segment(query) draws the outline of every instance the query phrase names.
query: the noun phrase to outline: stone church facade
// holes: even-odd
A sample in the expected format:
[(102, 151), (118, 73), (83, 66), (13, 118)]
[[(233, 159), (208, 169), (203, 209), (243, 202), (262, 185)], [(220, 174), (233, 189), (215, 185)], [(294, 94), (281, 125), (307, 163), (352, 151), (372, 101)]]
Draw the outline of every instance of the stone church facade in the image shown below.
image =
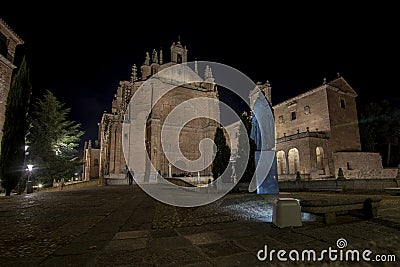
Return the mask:
[[(330, 82), (324, 81), (322, 85), (272, 106), (271, 101), (271, 86), (269, 82), (257, 84), (257, 88), (261, 90), (272, 107), (275, 118), (275, 132), (278, 179), (295, 179), (297, 173), (304, 179), (325, 179), (337, 176), (338, 168), (342, 169), (346, 178), (396, 178), (397, 169), (383, 169), (381, 156), (377, 153), (362, 152), (361, 147), (356, 104), (357, 94), (343, 77), (339, 76)], [(132, 96), (149, 77), (170, 66), (187, 62), (187, 49), (179, 42), (171, 44), (171, 62), (164, 63), (162, 51), (153, 50), (152, 56), (147, 52), (144, 64), (140, 68), (140, 73), (134, 64), (130, 81), (121, 81), (114, 98), (111, 112), (105, 112), (99, 124), (99, 146), (92, 147), (90, 143), (86, 144), (83, 169), (83, 178), (87, 180), (96, 176), (105, 177), (108, 184), (126, 183), (126, 165), (132, 159), (136, 164), (135, 175), (149, 182), (156, 181), (154, 177), (147, 176), (148, 168), (145, 163), (145, 154), (136, 154), (125, 160), (122, 145), (123, 139), (122, 130), (128, 104)], [(179, 104), (192, 98), (203, 97), (218, 99), (218, 93), (211, 70), (206, 68), (203, 83), (191, 84), (177, 87), (161, 98), (154, 106), (146, 122), (145, 139), (147, 152), (155, 169), (165, 177), (182, 175), (185, 166), (183, 162), (168, 162), (161, 145), (161, 127), (165, 124), (166, 116)], [(200, 155), (198, 148), (199, 141), (205, 138), (213, 139), (217, 123), (207, 119), (197, 119), (187, 123), (180, 133), (179, 146), (184, 156), (189, 159), (197, 159)], [(231, 160), (234, 164), (238, 148), (238, 122), (226, 127), (231, 137)], [(139, 104), (152, 107), (153, 97), (159, 94), (158, 89), (151, 89), (148, 93), (152, 96)], [(255, 89), (249, 92), (250, 108), (252, 108), (259, 91)], [(184, 64), (183, 69), (201, 80), (196, 67), (192, 70)], [(135, 142), (144, 142), (138, 138), (131, 138), (128, 149), (135, 151)], [(211, 166), (198, 174), (202, 176), (211, 176)], [(208, 106), (209, 112), (220, 115), (218, 107)]]
[[(153, 50), (151, 56), (147, 51), (144, 64), (140, 67), (140, 74), (135, 64), (133, 67), (130, 81), (121, 81), (114, 98), (111, 112), (104, 112), (99, 125), (99, 148), (85, 147), (83, 179), (90, 179), (95, 160), (99, 161), (99, 176), (105, 178), (107, 184), (117, 184), (126, 183), (127, 162), (131, 166), (129, 159), (125, 159), (122, 146), (123, 138), (129, 139), (128, 133), (123, 136), (123, 123), (127, 121), (135, 121), (134, 112), (126, 113), (129, 102), (140, 86), (153, 75), (171, 66), (187, 62), (187, 48), (179, 42), (171, 44), (170, 53), (170, 62), (164, 63), (163, 51)], [(183, 74), (203, 82), (177, 86), (159, 99), (154, 105), (153, 101), (163, 89), (163, 83), (168, 86), (167, 82), (162, 81), (155, 87), (148, 90), (149, 97), (144, 99), (139, 105), (154, 106), (147, 120), (145, 129), (145, 140), (138, 138), (132, 138), (128, 142), (127, 150), (129, 150), (139, 142), (145, 142), (148, 155), (155, 169), (164, 176), (177, 176), (184, 175), (185, 166), (183, 161), (172, 162), (168, 161), (163, 150), (161, 143), (161, 129), (168, 115), (175, 107), (183, 102), (193, 98), (205, 97), (218, 100), (218, 92), (213, 80), (211, 68), (206, 67), (204, 79), (200, 77), (196, 64), (194, 71), (184, 64), (180, 66)], [(207, 138), (213, 139), (217, 123), (212, 120), (202, 118), (190, 121), (180, 130), (179, 145), (183, 155), (187, 158), (193, 160), (201, 157), (198, 147), (200, 140)], [(156, 177), (149, 177), (145, 159), (146, 155), (137, 150), (132, 148), (132, 158), (136, 166), (134, 170), (135, 178), (142, 179), (148, 182), (153, 182)], [(219, 108), (215, 106), (206, 106), (209, 112), (219, 115)], [(200, 172), (203, 177), (211, 174), (211, 166)], [(174, 79), (180, 79), (179, 74)]]
[(23, 44), (23, 40), (0, 18), (0, 146), (3, 133), (3, 128), (5, 116), (6, 102), (11, 83), (13, 69), (17, 68), (13, 63), (14, 59), (16, 46), (20, 44)]

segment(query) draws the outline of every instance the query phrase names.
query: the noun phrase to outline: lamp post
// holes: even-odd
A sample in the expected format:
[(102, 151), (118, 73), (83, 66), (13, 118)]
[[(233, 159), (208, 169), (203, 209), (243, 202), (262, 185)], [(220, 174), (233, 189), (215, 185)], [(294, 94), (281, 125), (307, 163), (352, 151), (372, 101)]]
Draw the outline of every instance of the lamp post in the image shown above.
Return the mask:
[[(30, 164), (29, 165), (28, 163), (27, 168), (29, 172), (30, 174), (32, 170), (34, 165)], [(29, 179), (28, 178), (28, 180), (29, 180)]]
[(28, 172), (27, 188), (27, 194), (32, 193), (33, 191), (33, 186), (31, 181), (30, 180), (31, 175), (33, 168), (34, 165), (30, 164), (28, 164), (27, 167), (27, 169), (29, 173)]

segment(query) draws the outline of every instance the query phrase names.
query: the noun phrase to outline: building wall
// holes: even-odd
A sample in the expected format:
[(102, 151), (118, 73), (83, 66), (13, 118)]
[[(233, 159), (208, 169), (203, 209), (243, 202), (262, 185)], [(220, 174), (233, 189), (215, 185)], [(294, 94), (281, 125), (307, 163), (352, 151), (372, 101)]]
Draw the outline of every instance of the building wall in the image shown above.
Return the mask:
[[(274, 106), (276, 137), (276, 147), (278, 158), (278, 169), (281, 173), (280, 178), (293, 178), (293, 171), (286, 171), (286, 174), (282, 169), (282, 162), (289, 162), (289, 149), (296, 148), (300, 159), (299, 165), (301, 174), (306, 175), (311, 179), (337, 176), (338, 167), (342, 168), (348, 178), (373, 178), (396, 177), (395, 172), (387, 169), (383, 169), (380, 155), (376, 153), (367, 153), (361, 152), (361, 146), (356, 105), (356, 93), (341, 76), (328, 83), (324, 82), (321, 86), (292, 98)], [(296, 118), (292, 119), (291, 112), (296, 112)], [(323, 151), (323, 158), (320, 152)]]
[[(330, 128), (328, 104), (327, 100), (326, 91), (323, 86), (311, 92), (307, 92), (307, 94), (303, 94), (284, 102), (274, 106), (275, 124), (275, 134), (276, 138), (280, 138), (284, 136), (284, 134), (288, 135), (292, 135), (298, 132), (306, 132), (308, 127), (309, 131), (317, 131), (329, 132)], [(296, 119), (293, 120), (291, 116), (292, 112), (296, 112)]]
[[(327, 92), (328, 102), (331, 134), (330, 132), (330, 140), (333, 151), (361, 151), (360, 135), (359, 134), (358, 121), (355, 95), (343, 92), (328, 86)], [(341, 101), (344, 101), (344, 109), (341, 105)]]
[(367, 152), (335, 152), (333, 154), (335, 170), (336, 176), (339, 168), (342, 168), (345, 178), (392, 178), (396, 177), (397, 173), (397, 168), (387, 169), (382, 169), (382, 159), (379, 153)]
[[(172, 168), (172, 175), (176, 175), (183, 174), (185, 171), (179, 169), (180, 165), (185, 168), (185, 165), (176, 151), (181, 151), (183, 156), (190, 160), (196, 160), (201, 156), (199, 148), (200, 141), (206, 138), (214, 139), (215, 130), (217, 126), (216, 122), (212, 120), (204, 118), (195, 119), (189, 122), (182, 127), (178, 125), (167, 125), (166, 120), (168, 115), (180, 104), (191, 99), (205, 97), (216, 99), (216, 91), (210, 91), (196, 90), (185, 87), (177, 87), (166, 94), (158, 100), (152, 111), (152, 117), (148, 124), (148, 133), (147, 139), (151, 142), (152, 150), (147, 152), (151, 155), (151, 159), (153, 166), (165, 176), (168, 174), (168, 160), (164, 152), (167, 151), (178, 158), (176, 167)], [(163, 147), (161, 141), (161, 131), (164, 126), (168, 126), (168, 128), (163, 128), (167, 137), (169, 131), (180, 131), (179, 138), (179, 147), (172, 147), (166, 144), (168, 147)], [(219, 114), (219, 109), (212, 106), (204, 106), (203, 109), (207, 110), (209, 114), (214, 113)], [(176, 114), (175, 121), (183, 121), (186, 114)], [(211, 171), (211, 167), (209, 167), (199, 173), (202, 175), (210, 175)], [(184, 108), (184, 113), (189, 113), (193, 110)], [(171, 140), (171, 144), (176, 143)], [(211, 159), (207, 152), (207, 157)], [(171, 132), (174, 136), (176, 133)]]
[[(132, 76), (130, 81), (122, 81), (113, 100), (111, 113), (105, 112), (99, 125), (100, 150), (100, 177), (108, 178), (107, 183), (113, 179), (113, 183), (118, 180), (123, 180), (125, 176), (127, 163), (135, 173), (135, 179), (153, 183), (157, 180), (146, 157), (151, 160), (156, 172), (160, 171), (163, 175), (168, 175), (169, 163), (175, 164), (178, 162), (169, 162), (164, 153), (164, 149), (175, 151), (176, 149), (180, 149), (185, 157), (191, 160), (197, 159), (201, 154), (198, 148), (200, 140), (207, 138), (213, 139), (217, 123), (208, 119), (201, 119), (190, 121), (181, 129), (179, 139), (179, 148), (164, 148), (161, 143), (161, 132), (168, 114), (181, 103), (192, 98), (205, 97), (217, 99), (217, 93), (212, 75), (211, 69), (207, 68), (207, 76), (204, 80), (193, 70), (186, 65), (179, 65), (175, 68), (167, 69), (181, 59), (184, 63), (187, 58), (187, 49), (178, 42), (171, 47), (171, 62), (162, 64), (162, 57), (157, 58), (154, 51), (151, 60), (148, 52), (144, 63), (141, 67), (141, 79), (139, 79), (136, 66), (132, 67)], [(219, 117), (219, 106), (213, 104), (201, 107), (203, 111), (207, 111), (209, 115), (213, 114)], [(128, 103), (141, 85), (140, 96), (135, 98), (136, 103), (127, 110)], [(144, 83), (150, 75), (158, 74), (150, 83)], [(200, 174), (205, 175), (212, 171), (208, 168)], [(183, 172), (174, 166), (173, 173)], [(195, 109), (189, 109), (178, 116), (186, 114)], [(170, 87), (175, 88), (168, 93), (164, 94)], [(122, 127), (126, 127), (126, 131), (123, 137)], [(143, 125), (147, 125), (144, 131)], [(151, 114), (146, 113), (151, 110)]]
[(100, 149), (89, 148), (85, 148), (84, 151), (84, 156), (83, 160), (84, 160), (82, 176), (82, 180), (87, 181), (94, 178), (99, 178), (99, 174), (100, 156)]
[[(238, 150), (239, 132), (239, 128), (241, 124), (239, 120), (238, 122), (233, 123), (225, 127), (225, 137), (227, 141), (227, 143), (231, 149), (231, 154), (233, 155), (237, 155)], [(228, 137), (231, 136), (231, 138)]]
[[(333, 172), (333, 163), (330, 157), (331, 153), (328, 140), (323, 134), (311, 133), (306, 132), (286, 137), (287, 141), (277, 142), (276, 147), (278, 162), (282, 160), (284, 161), (281, 166), (278, 166), (278, 174), (280, 179), (294, 178), (297, 170), (303, 175), (306, 174), (312, 179), (330, 176)], [(295, 170), (293, 164), (290, 164), (291, 160), (289, 156), (293, 157), (293, 153), (298, 153), (299, 161), (299, 168)], [(321, 167), (317, 165), (317, 155), (316, 151), (317, 147), (323, 151)]]
[(0, 144), (3, 134), (2, 128), (4, 124), (6, 104), (7, 98), (11, 83), (12, 73), (15, 67), (13, 64), (16, 46), (23, 43), (22, 39), (17, 36), (7, 25), (4, 21), (0, 19)]

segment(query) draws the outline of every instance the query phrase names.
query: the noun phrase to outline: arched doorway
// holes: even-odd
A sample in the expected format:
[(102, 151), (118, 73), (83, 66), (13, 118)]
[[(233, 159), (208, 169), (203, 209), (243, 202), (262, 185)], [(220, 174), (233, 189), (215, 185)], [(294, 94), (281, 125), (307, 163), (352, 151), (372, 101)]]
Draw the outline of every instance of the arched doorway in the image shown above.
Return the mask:
[(325, 174), (324, 165), (324, 152), (322, 147), (317, 147), (316, 150), (316, 157), (317, 169), (319, 174)]
[(278, 151), (277, 154), (277, 169), (278, 175), (285, 174), (286, 174), (286, 165), (287, 165), (286, 161), (285, 152), (283, 151)]
[(177, 62), (178, 64), (182, 63), (182, 55), (181, 54), (177, 54)]
[(300, 171), (300, 167), (299, 152), (296, 148), (291, 148), (288, 153), (289, 169), (289, 174), (296, 174), (297, 171)]

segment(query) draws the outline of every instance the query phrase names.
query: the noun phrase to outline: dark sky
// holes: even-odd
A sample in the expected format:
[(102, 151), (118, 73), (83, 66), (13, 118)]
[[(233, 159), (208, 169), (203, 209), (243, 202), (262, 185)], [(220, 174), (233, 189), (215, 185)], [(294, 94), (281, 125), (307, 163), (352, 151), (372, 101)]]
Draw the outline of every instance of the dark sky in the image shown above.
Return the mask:
[(399, 46), (398, 35), (399, 31), (397, 15), (393, 6), (362, 5), (351, 7), (335, 1), (327, 5), (294, 6), (286, 2), (280, 7), (263, 7), (242, 3), (237, 6), (231, 6), (232, 10), (225, 9), (217, 10), (214, 4), (203, 2), (190, 3), (191, 7), (181, 9), (182, 4), (168, 2), (166, 7), (150, 2), (145, 6), (138, 6), (134, 1), (128, 7), (113, 1), (104, 6), (97, 4), (84, 8), (79, 3), (55, 1), (53, 6), (29, 2), (9, 1), (1, 4), (0, 15), (26, 43), (17, 50), (19, 58), (26, 53), (31, 74), (35, 98), (49, 89), (71, 109), (71, 119), (80, 122), (86, 133), (83, 139), (97, 139), (97, 124), (104, 110), (110, 110), (111, 102), (120, 80), (128, 80), (134, 62), (139, 66), (144, 62), (145, 52), (163, 47), (164, 57), (168, 62), (170, 45), (179, 35), (183, 44), (187, 46), (189, 60), (215, 61), (229, 65), (243, 72), (256, 82), (269, 80), (272, 86), (272, 102), (276, 103), (320, 85), (325, 77), (329, 80), (334, 78), (339, 71), (359, 94), (359, 100), (372, 101), (379, 99), (390, 99), (399, 105), (398, 70)]

